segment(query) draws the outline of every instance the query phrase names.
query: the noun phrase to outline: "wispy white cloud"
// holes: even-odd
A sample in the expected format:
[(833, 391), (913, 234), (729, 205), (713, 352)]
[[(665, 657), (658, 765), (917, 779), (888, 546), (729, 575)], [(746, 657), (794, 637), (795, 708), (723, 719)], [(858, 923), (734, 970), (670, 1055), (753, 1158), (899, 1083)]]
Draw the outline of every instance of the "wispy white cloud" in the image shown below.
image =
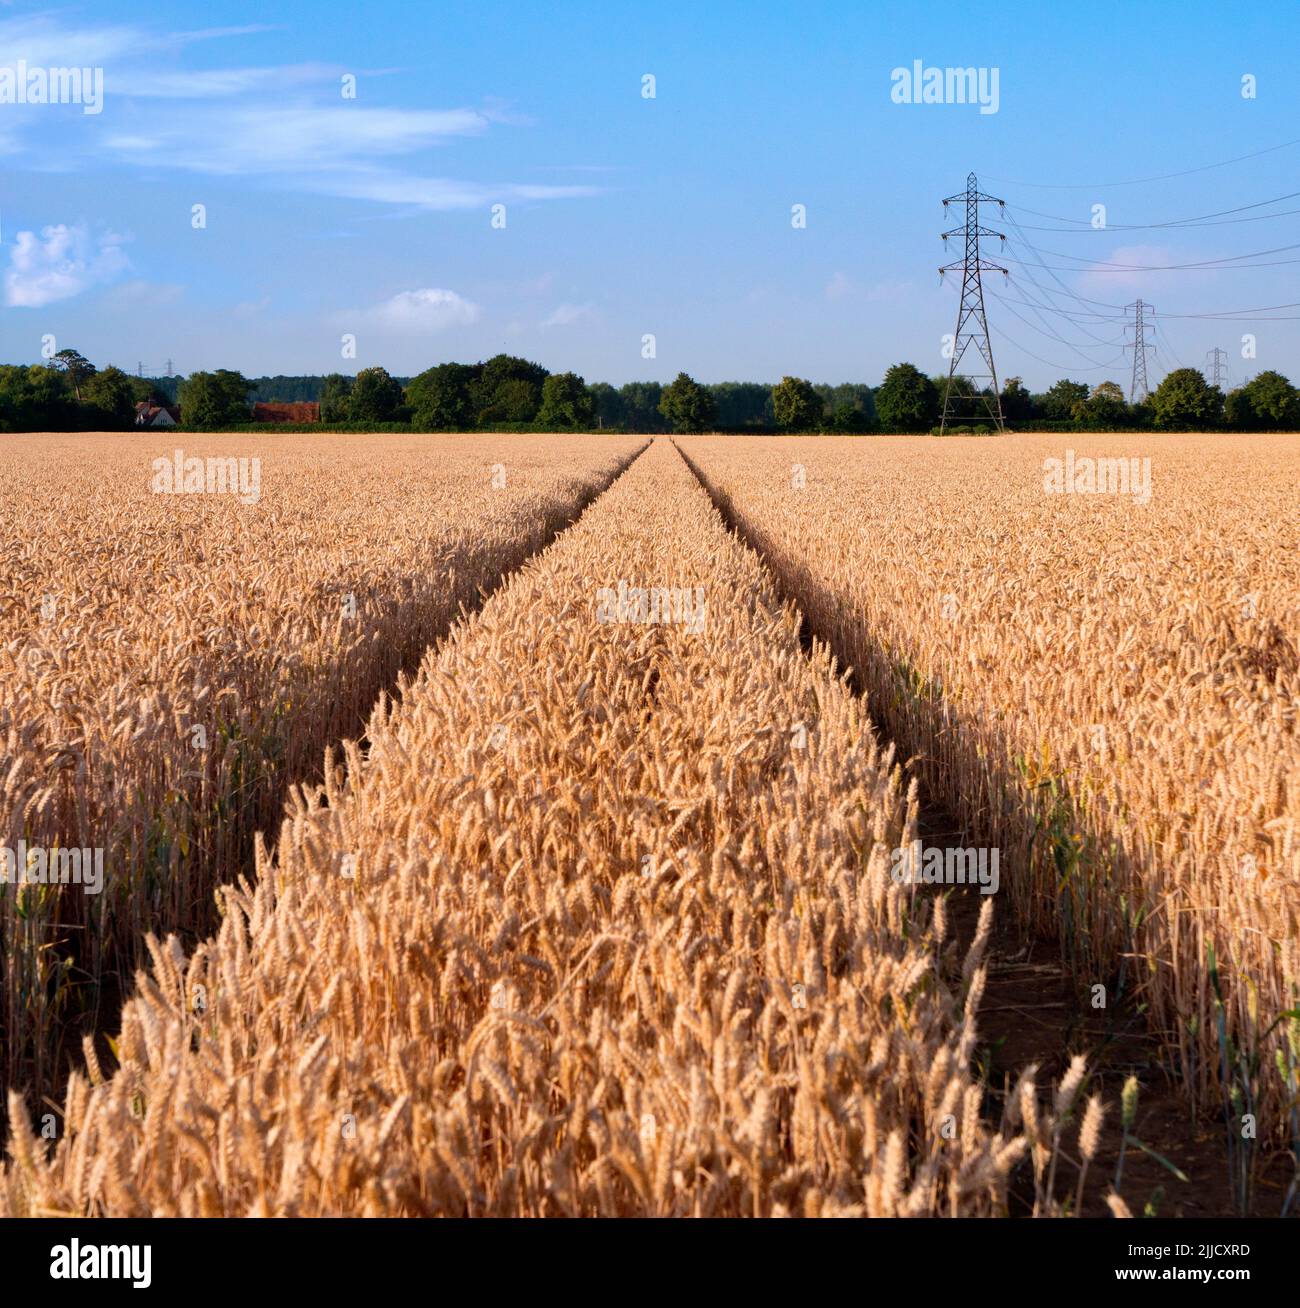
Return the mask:
[(367, 328), (385, 333), (406, 334), (430, 333), (476, 322), (481, 315), (481, 307), (451, 290), (438, 288), (424, 288), (401, 292), (370, 308), (346, 311), (335, 316), (338, 323), (344, 327)]
[(66, 22), (56, 13), (20, 15), (0, 21), (0, 50), (4, 50), (6, 62), (24, 59), (30, 65), (72, 66), (77, 65), (106, 66), (116, 60), (127, 62), (126, 72), (138, 76), (150, 74), (157, 64), (160, 49), (173, 49), (211, 40), (236, 38), (276, 29), (268, 25), (248, 25), (194, 30), (186, 32), (162, 33), (127, 24), (86, 25)]
[(0, 22), (0, 50), (5, 51), (4, 62), (11, 65), (21, 58), (32, 66), (105, 66), (115, 59), (148, 54), (143, 46), (144, 34), (137, 28), (121, 25), (106, 25), (93, 27), (69, 26), (50, 15), (19, 15)]
[[(63, 149), (51, 152), (43, 135), (49, 128), (48, 116), (26, 115), (12, 128), (0, 124), (0, 154), (16, 154), (25, 146), (42, 170), (67, 169), (81, 162), (175, 169), (216, 176), (270, 178), (278, 186), (311, 193), (433, 210), (461, 209), (499, 202), (548, 200), (597, 194), (595, 186), (473, 182), (415, 171), (407, 161), (449, 141), (485, 136), (494, 125), (530, 123), (501, 100), (489, 99), (481, 107), (409, 108), (361, 104), (340, 95), (340, 67), (315, 63), (185, 70), (174, 57), (159, 58), (159, 48), (222, 38), (237, 38), (270, 29), (255, 24), (160, 35), (136, 26), (69, 26), (57, 15), (0, 20), (0, 50), (35, 65), (104, 67), (106, 100), (127, 98), (137, 102), (125, 125), (114, 131), (109, 118), (95, 135), (66, 142)], [(170, 102), (165, 111), (149, 105), (160, 98)]]
[(559, 305), (539, 324), (542, 328), (563, 327), (594, 318), (595, 307), (592, 303), (574, 304), (565, 302)]
[(417, 110), (362, 108), (341, 100), (337, 106), (264, 106), (208, 108), (198, 114), (182, 115), (171, 113), (148, 131), (109, 137), (104, 145), (120, 157), (151, 163), (166, 163), (213, 174), (285, 173), (302, 174), (317, 170), (342, 171), (375, 157), (404, 155), (427, 148), (453, 137), (479, 135), (487, 129), (487, 118), (473, 109)]
[(119, 236), (109, 232), (92, 239), (85, 227), (60, 224), (44, 227), (38, 236), (30, 231), (19, 231), (11, 251), (9, 267), (5, 274), (5, 301), (9, 306), (37, 308), (73, 297), (94, 286), (111, 282), (130, 266)]
[(261, 24), (219, 27), (174, 33), (165, 38), (168, 43), (183, 45), (218, 39), (225, 39), (247, 35), (253, 35), (271, 31), (282, 30), (278, 25)]
[(596, 189), (582, 186), (542, 187), (510, 183), (484, 184), (443, 177), (422, 177), (396, 170), (357, 164), (349, 167), (327, 167), (300, 179), (303, 189), (333, 196), (408, 205), (418, 209), (441, 211), (483, 207), (499, 202), (569, 198), (596, 194)]
[(210, 100), (251, 94), (261, 91), (282, 92), (289, 87), (328, 83), (337, 84), (342, 70), (332, 65), (308, 63), (304, 64), (183, 71), (153, 66), (129, 71), (116, 68), (106, 72), (106, 90), (108, 95), (119, 96), (192, 100)]

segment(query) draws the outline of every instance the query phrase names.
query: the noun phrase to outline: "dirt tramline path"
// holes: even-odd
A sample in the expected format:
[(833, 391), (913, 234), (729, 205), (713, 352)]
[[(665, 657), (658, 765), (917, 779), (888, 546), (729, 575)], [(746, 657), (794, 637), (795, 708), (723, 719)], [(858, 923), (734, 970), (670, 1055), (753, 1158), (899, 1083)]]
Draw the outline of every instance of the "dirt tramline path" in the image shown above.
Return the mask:
[[(583, 443), (570, 458), (509, 436), (484, 445), (480, 453), (389, 442), (380, 450), (411, 479), (401, 510), (379, 516), (386, 488), (348, 452), (315, 458), (310, 443), (290, 436), (271, 460), (260, 504), (240, 507), (202, 497), (179, 503), (146, 489), (150, 438), (114, 436), (111, 450), (90, 447), (119, 474), (83, 486), (106, 536), (81, 542), (94, 565), (70, 557), (62, 531), (19, 553), (0, 606), (43, 595), (51, 618), (40, 626), (39, 660), (20, 660), (0, 708), (16, 726), (0, 792), (0, 811), (32, 846), (106, 846), (103, 891), (90, 897), (60, 886), (18, 913), (16, 896), (0, 898), (0, 1087), (18, 1089), (35, 1109), (60, 1096), (84, 1035), (92, 1035), (103, 1058), (133, 969), (145, 961), (144, 932), (178, 931), (193, 944), (217, 925), (212, 889), (252, 873), (254, 833), (277, 821), (290, 786), (318, 781), (324, 750), (363, 724), (377, 696), (416, 669), (427, 646), (568, 525), (628, 466), (648, 442)], [(35, 459), (53, 485), (80, 488), (92, 463), (54, 450), (8, 450), (9, 460)], [(125, 516), (136, 522), (135, 534), (122, 540), (114, 533)], [(96, 437), (70, 437), (73, 451)]]
[[(1104, 1216), (1111, 1211), (1105, 1199), (1117, 1174), (1122, 1178), (1121, 1195), (1135, 1215), (1218, 1217), (1240, 1214), (1229, 1171), (1223, 1122), (1200, 1118), (1190, 1108), (1176, 1068), (1167, 1061), (1158, 1036), (1150, 1032), (1142, 1006), (1131, 997), (1101, 1009), (1090, 1003), (1090, 978), (1076, 977), (1063, 962), (1058, 942), (1024, 927), (1006, 906), (995, 917), (989, 945), (987, 982), (977, 1013), (979, 1032), (978, 1070), (989, 1086), (988, 1114), (1001, 1115), (1015, 1079), (1027, 1066), (1038, 1067), (1046, 1079), (1064, 1076), (1073, 1055), (1085, 1055), (1092, 1083), (1104, 1094), (1108, 1111), (1080, 1215)], [(772, 571), (782, 594), (800, 613), (805, 647), (816, 641), (826, 645), (844, 668), (852, 663), (831, 633), (811, 626), (799, 591), (693, 459), (677, 447), (727, 525)], [(945, 797), (931, 792), (911, 759), (906, 768), (917, 776), (918, 833), (926, 846), (970, 848), (977, 843)], [(1286, 1153), (1270, 1152), (1258, 1164), (1249, 1215), (1277, 1216), (1294, 1170)], [(976, 887), (964, 886), (941, 892), (951, 905), (958, 957), (976, 936), (984, 898)], [(1122, 1086), (1133, 1076), (1140, 1084), (1136, 1115), (1124, 1140), (1121, 1105)], [(1013, 1191), (1018, 1212), (1029, 1211), (1034, 1201), (1033, 1185)], [(875, 731), (886, 741), (890, 739), (867, 701)], [(850, 670), (850, 683), (866, 698), (860, 678)], [(1002, 878), (1015, 876), (1015, 868), (1002, 865)]]
[(124, 1009), (118, 1068), (73, 1077), (60, 1138), (48, 1157), (18, 1112), (0, 1208), (15, 1212), (722, 1215), (1004, 1213), (1016, 1166), (1032, 1152), (1036, 1171), (1064, 1138), (1047, 1110), (1023, 1119), (1027, 1085), (995, 1124), (980, 1115), (985, 1092), (971, 1074), (986, 939), (979, 933), (949, 981), (938, 960), (956, 953), (941, 905), (890, 880), (889, 856), (916, 835), (915, 810), (890, 751), (879, 747), (861, 704), (820, 648), (805, 649), (798, 619), (763, 566), (727, 529), (671, 443), (659, 440), (546, 549), (508, 579), (369, 720), (367, 750), (345, 745), (345, 763), (291, 801), (274, 857), (259, 849), (257, 882), (227, 891), (221, 931), (186, 957), (176, 943), (150, 945), (155, 965)]

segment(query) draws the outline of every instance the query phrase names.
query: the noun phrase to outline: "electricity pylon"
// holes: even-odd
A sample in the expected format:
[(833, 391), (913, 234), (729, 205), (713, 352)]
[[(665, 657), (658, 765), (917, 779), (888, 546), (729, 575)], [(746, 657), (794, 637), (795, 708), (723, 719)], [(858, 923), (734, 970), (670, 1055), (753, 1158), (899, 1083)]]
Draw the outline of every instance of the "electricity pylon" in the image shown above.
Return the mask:
[(1227, 358), (1227, 352), (1220, 348), (1216, 347), (1207, 353), (1207, 357), (1211, 360), (1211, 367), (1212, 375), (1211, 384), (1217, 387), (1221, 387), (1221, 383), (1226, 370), (1224, 364)]
[[(1144, 326), (1144, 312), (1154, 312), (1154, 308), (1139, 298), (1135, 303), (1125, 306), (1125, 310), (1135, 309), (1134, 338), (1134, 352), (1132, 376), (1129, 400), (1130, 404), (1145, 401), (1149, 394), (1147, 374), (1146, 351), (1155, 346), (1145, 343)], [(1141, 392), (1140, 399), (1138, 395), (1139, 387)]]
[[(965, 203), (965, 225), (942, 233), (944, 242), (951, 236), (965, 235), (965, 254), (963, 260), (939, 268), (941, 278), (946, 271), (962, 270), (963, 276), (960, 303), (941, 420), (941, 435), (951, 420), (960, 416), (956, 411), (958, 404), (981, 406), (998, 431), (1004, 430), (1000, 393), (988, 330), (981, 279), (982, 271), (996, 271), (1007, 275), (1007, 269), (981, 258), (979, 244), (981, 236), (1005, 239), (1005, 234), (981, 225), (979, 219), (979, 203), (986, 202), (1004, 206), (1005, 201), (979, 192), (976, 174), (968, 173), (966, 191), (944, 199), (945, 209), (953, 200)], [(953, 384), (961, 359), (973, 342), (988, 371), (964, 374), (974, 385), (974, 395), (953, 395)], [(983, 393), (978, 383), (986, 377), (991, 384), (991, 396)]]

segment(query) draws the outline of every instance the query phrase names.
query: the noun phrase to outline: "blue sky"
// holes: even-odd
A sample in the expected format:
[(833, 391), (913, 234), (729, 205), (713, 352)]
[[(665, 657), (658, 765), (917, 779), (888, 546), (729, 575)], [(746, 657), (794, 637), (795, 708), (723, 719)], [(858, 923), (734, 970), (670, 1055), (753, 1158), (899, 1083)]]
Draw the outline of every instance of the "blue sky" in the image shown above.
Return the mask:
[[(506, 350), (597, 380), (669, 379), (683, 368), (703, 380), (874, 381), (902, 357), (936, 373), (956, 315), (956, 285), (941, 286), (936, 266), (960, 255), (938, 240), (962, 215), (941, 208), (973, 168), (1024, 230), (1007, 255), (1030, 258), (1027, 246), (1127, 265), (1197, 262), (1300, 243), (1300, 217), (1125, 232), (1115, 224), (1168, 222), (1300, 191), (1300, 145), (1269, 150), (1300, 135), (1295, 60), (1300, 12), (1293, 3), (938, 4), (916, 3), (385, 3), (33, 4), (0, 0), (0, 65), (103, 67), (103, 106), (0, 104), (0, 359), (38, 362), (46, 334), (104, 364), (184, 371), (225, 366), (253, 374), (346, 371), (381, 362), (397, 375)], [(1272, 366), (1300, 379), (1300, 322), (1178, 319), (1171, 316), (1300, 302), (1300, 264), (1158, 272), (1088, 271), (1055, 254), (1042, 257), (1069, 291), (1108, 306), (1151, 300), (1162, 317), (1152, 376), (1223, 346), (1233, 380)], [(1010, 263), (1012, 282), (990, 275), (989, 311), (1000, 372), (1041, 387), (1059, 375), (1128, 381), (1115, 311), (1075, 323), (1030, 304), (1080, 309), (1043, 269)], [(895, 104), (891, 71), (923, 65), (997, 69), (998, 112), (967, 104)], [(1266, 151), (1254, 158), (1165, 180), (1111, 186)], [(1108, 230), (1087, 227), (1094, 203), (1107, 205)], [(1241, 335), (1257, 336), (1257, 359), (1241, 359)], [(1300, 197), (1233, 217), (1300, 208)], [(806, 205), (807, 227), (792, 227), (792, 205)], [(356, 359), (341, 357), (343, 334), (356, 337)], [(492, 205), (505, 204), (505, 228), (492, 228)], [(993, 205), (983, 221), (1014, 232)], [(193, 205), (206, 206), (206, 228), (193, 227)], [(1255, 99), (1242, 97), (1244, 75), (1257, 78)]]

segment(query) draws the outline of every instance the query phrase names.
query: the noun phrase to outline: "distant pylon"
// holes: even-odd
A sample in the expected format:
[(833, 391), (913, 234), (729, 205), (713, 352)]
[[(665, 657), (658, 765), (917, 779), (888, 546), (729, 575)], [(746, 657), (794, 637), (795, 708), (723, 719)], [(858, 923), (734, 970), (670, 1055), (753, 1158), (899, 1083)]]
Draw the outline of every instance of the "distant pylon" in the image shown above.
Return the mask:
[[(1003, 233), (981, 226), (979, 220), (979, 202), (1005, 204), (1003, 200), (979, 192), (976, 174), (968, 174), (965, 192), (943, 199), (945, 209), (953, 200), (965, 203), (965, 226), (941, 233), (945, 243), (949, 236), (964, 235), (965, 253), (963, 260), (940, 267), (940, 275), (960, 268), (963, 273), (961, 296), (941, 419), (941, 435), (951, 420), (961, 416), (955, 410), (960, 403), (982, 407), (999, 431), (1004, 430), (1000, 394), (989, 335), (981, 281), (981, 271), (997, 271), (1007, 275), (1007, 269), (981, 258), (979, 244), (980, 236), (1006, 238)], [(976, 387), (974, 396), (953, 395), (953, 384), (961, 359), (973, 342), (988, 371), (965, 374)], [(991, 397), (982, 394), (978, 382), (986, 377), (990, 381)]]
[(1212, 375), (1211, 384), (1220, 388), (1223, 377), (1226, 370), (1224, 364), (1227, 358), (1227, 352), (1216, 347), (1206, 354), (1211, 361), (1211, 369)]
[(1124, 307), (1135, 310), (1134, 337), (1133, 347), (1134, 351), (1133, 366), (1129, 402), (1133, 404), (1145, 401), (1149, 394), (1147, 374), (1146, 351), (1155, 346), (1146, 344), (1144, 334), (1144, 312), (1154, 312), (1154, 308), (1139, 298), (1135, 303)]

